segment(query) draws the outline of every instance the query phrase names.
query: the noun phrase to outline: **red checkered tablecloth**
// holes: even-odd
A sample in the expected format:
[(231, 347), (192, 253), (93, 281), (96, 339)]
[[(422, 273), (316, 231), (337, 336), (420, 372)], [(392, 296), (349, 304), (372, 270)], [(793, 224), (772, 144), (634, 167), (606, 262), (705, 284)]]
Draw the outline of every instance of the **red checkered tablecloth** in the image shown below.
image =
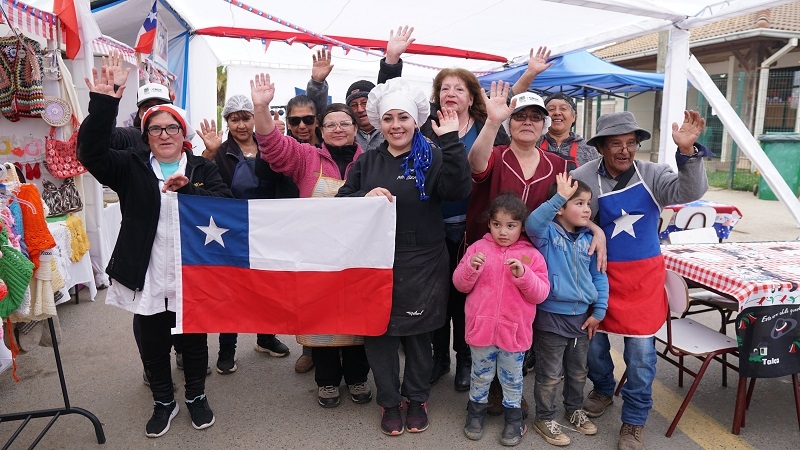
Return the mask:
[(664, 245), (662, 249), (667, 269), (673, 270), (685, 278), (729, 296), (739, 301), (739, 311), (749, 307), (777, 305), (800, 305), (800, 242), (796, 241), (783, 242), (736, 243), (706, 244)]

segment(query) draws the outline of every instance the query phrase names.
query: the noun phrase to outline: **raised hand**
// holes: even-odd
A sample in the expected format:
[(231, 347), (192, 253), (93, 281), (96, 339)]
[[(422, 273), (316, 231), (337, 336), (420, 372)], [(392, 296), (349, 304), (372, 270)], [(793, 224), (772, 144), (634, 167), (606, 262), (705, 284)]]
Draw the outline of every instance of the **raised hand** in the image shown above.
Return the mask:
[(568, 200), (572, 197), (577, 190), (578, 186), (577, 182), (574, 182), (571, 176), (566, 173), (558, 173), (556, 176), (557, 189), (557, 193), (563, 197)]
[(680, 126), (676, 123), (672, 123), (672, 134), (673, 140), (682, 154), (689, 155), (694, 154), (694, 145), (705, 126), (705, 119), (701, 117), (698, 111), (688, 110), (684, 112), (684, 121)]
[(477, 270), (484, 264), (486, 260), (486, 255), (481, 252), (477, 252), (471, 257), (470, 262), (471, 266), (476, 270)]
[(506, 103), (509, 90), (509, 83), (505, 82), (492, 82), (489, 97), (483, 92), (487, 110), (487, 121), (501, 122), (507, 119), (513, 111), (516, 104), (516, 99), (512, 100), (511, 106)]
[(547, 48), (546, 46), (540, 46), (535, 54), (532, 47), (530, 51), (530, 57), (528, 61), (527, 69), (537, 75), (543, 72), (553, 65), (555, 62), (546, 62), (550, 57), (551, 52)]
[(102, 66), (99, 75), (96, 68), (92, 68), (92, 82), (88, 78), (84, 78), (86, 84), (90, 92), (106, 95), (117, 98), (121, 98), (125, 89), (124, 85), (120, 86), (118, 90), (115, 93), (113, 83), (110, 79), (107, 66)]
[(222, 131), (218, 131), (214, 120), (212, 119), (210, 123), (206, 118), (200, 125), (200, 129), (197, 133), (203, 141), (206, 148), (202, 155), (208, 159), (214, 159), (217, 151), (220, 147), (222, 142)]
[(508, 265), (514, 277), (518, 278), (522, 276), (525, 272), (524, 266), (521, 261), (515, 258), (512, 258), (505, 261), (505, 264)]
[(253, 80), (250, 81), (251, 91), (251, 99), (255, 107), (256, 106), (269, 106), (269, 103), (273, 100), (275, 93), (275, 89), (274, 84), (270, 82), (270, 77), (267, 73), (256, 74)]
[(284, 122), (280, 118), (278, 111), (273, 111), (272, 113), (273, 121), (275, 125), (279, 130), (281, 134), (285, 135), (286, 133), (286, 126)]
[(312, 80), (319, 83), (323, 82), (331, 72), (334, 66), (331, 63), (331, 51), (323, 49), (317, 51), (316, 55), (312, 55), (312, 60), (313, 60), (311, 76)]
[(439, 122), (438, 126), (435, 121), (431, 121), (431, 125), (434, 132), (438, 137), (449, 132), (458, 131), (459, 127), (459, 122), (457, 113), (452, 109), (448, 108), (444, 108), (438, 111), (437, 112)]
[(394, 30), (390, 30), (390, 37), (387, 42), (386, 57), (386, 62), (389, 64), (396, 64), (399, 60), (401, 56), (415, 40), (411, 35), (415, 28), (407, 26), (399, 26), (395, 35)]
[(125, 85), (131, 68), (127, 68), (123, 69), (123, 64), (124, 60), (121, 51), (117, 50), (113, 50), (109, 53), (108, 60), (104, 57), (102, 57), (102, 66), (107, 68), (109, 78), (113, 85), (121, 86)]

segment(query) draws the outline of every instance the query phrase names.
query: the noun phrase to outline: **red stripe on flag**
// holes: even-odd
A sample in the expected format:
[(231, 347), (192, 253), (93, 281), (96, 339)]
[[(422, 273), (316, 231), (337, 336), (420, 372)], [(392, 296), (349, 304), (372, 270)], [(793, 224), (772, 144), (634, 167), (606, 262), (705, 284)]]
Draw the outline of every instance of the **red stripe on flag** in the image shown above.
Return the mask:
[(219, 333), (226, 332), (288, 334), (345, 334), (375, 336), (386, 333), (391, 309), (393, 275), (391, 269), (374, 269), (370, 268), (348, 269), (337, 272), (297, 272), (256, 270), (222, 266), (183, 266), (183, 294), (182, 317), (184, 333)]
[(137, 52), (148, 55), (152, 52), (154, 42), (156, 36), (157, 28), (155, 28), (147, 32), (138, 37), (136, 45), (133, 49)]

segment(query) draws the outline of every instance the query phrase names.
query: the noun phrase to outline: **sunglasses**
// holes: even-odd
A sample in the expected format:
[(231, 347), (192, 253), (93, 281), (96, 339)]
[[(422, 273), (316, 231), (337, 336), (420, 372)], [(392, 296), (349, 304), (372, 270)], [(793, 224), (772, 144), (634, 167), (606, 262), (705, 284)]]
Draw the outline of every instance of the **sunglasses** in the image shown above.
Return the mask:
[(307, 115), (305, 116), (291, 116), (287, 117), (287, 121), (290, 126), (300, 126), (301, 121), (305, 124), (309, 126), (314, 124), (316, 120), (316, 115)]

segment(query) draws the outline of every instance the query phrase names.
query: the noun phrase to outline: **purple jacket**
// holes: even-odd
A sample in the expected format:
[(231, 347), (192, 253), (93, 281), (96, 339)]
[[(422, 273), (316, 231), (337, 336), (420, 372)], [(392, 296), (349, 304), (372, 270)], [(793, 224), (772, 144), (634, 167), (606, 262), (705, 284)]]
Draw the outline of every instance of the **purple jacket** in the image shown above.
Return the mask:
[[(483, 238), (470, 245), (453, 273), (453, 283), (458, 290), (467, 294), (465, 307), (466, 325), (465, 333), (466, 341), (469, 345), (479, 347), (496, 346), (508, 352), (519, 352), (528, 350), (532, 343), (532, 326), (536, 311), (536, 306), (547, 298), (550, 288), (545, 260), (530, 242), (523, 238), (508, 247), (502, 247), (495, 243), (490, 234), (486, 233)], [(519, 278), (514, 277), (505, 261), (511, 258), (520, 259), (525, 267), (525, 273)], [(472, 267), (470, 260), (478, 251), (486, 255), (486, 262), (477, 270)]]
[[(265, 135), (255, 134), (261, 158), (269, 164), (272, 170), (291, 177), (299, 189), (301, 199), (311, 197), (314, 187), (321, 176), (342, 180), (343, 178), (337, 165), (323, 142), (322, 149), (306, 143), (301, 143), (291, 137), (281, 134), (276, 127), (272, 133)], [(354, 161), (364, 152), (356, 143), (357, 148), (352, 161), (347, 165), (347, 172), (351, 168)]]

